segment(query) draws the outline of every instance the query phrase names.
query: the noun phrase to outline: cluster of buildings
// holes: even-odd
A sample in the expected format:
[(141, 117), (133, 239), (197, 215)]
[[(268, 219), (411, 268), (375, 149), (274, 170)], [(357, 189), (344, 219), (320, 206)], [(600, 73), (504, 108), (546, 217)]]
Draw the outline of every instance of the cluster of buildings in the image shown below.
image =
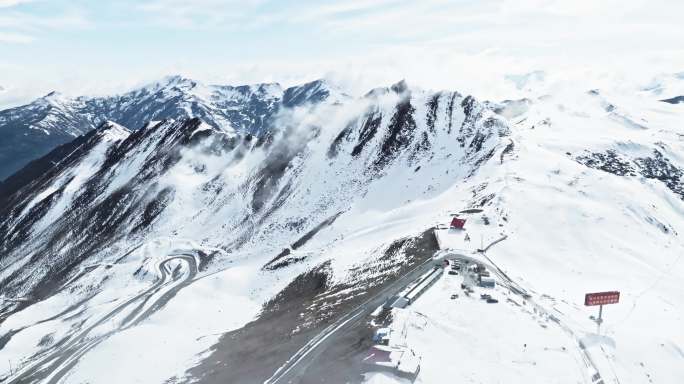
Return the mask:
[[(414, 381), (420, 370), (420, 358), (403, 341), (402, 332), (395, 331), (396, 327), (388, 327), (386, 321), (383, 325), (375, 330), (372, 338), (373, 344), (363, 358), (363, 362), (369, 371), (382, 371)], [(468, 274), (472, 284), (476, 284), (481, 287), (491, 288), (495, 287), (495, 281), (490, 275), (489, 271), (483, 265), (473, 262), (472, 264), (459, 261), (450, 262), (444, 259), (409, 285), (395, 296), (388, 299), (382, 307), (378, 308), (377, 313), (391, 313), (396, 314), (393, 309), (403, 309), (413, 303), (445, 274), (444, 270), (451, 265), (450, 274)], [(435, 233), (439, 246), (443, 249), (448, 248), (469, 254), (473, 246), (465, 229), (466, 219), (454, 214), (448, 228), (437, 226)]]

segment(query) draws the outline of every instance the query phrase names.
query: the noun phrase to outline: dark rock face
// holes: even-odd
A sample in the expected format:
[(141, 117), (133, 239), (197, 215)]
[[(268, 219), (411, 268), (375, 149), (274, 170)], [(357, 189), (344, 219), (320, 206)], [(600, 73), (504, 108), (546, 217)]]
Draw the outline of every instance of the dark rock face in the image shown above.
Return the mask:
[(312, 82), (299, 86), (289, 88), (285, 90), (282, 99), (282, 105), (286, 107), (290, 107), (300, 106), (309, 103), (317, 103), (324, 100), (330, 96), (330, 92), (326, 87), (324, 81), (320, 80), (317, 80)]
[(375, 162), (375, 167), (382, 167), (397, 156), (397, 154), (408, 146), (411, 140), (413, 133), (416, 128), (416, 123), (413, 116), (415, 109), (411, 104), (410, 99), (408, 98), (399, 103), (396, 107), (395, 112), (390, 121), (387, 134), (384, 138), (377, 158)]
[[(481, 105), (471, 96), (466, 96), (461, 103), (465, 116), (465, 118), (459, 130), (459, 142), (463, 148), (467, 141), (475, 131), (475, 124), (482, 116)], [(482, 137), (476, 141), (472, 140), (477, 144), (473, 146), (478, 147), (477, 142), (482, 142)]]
[(5, 179), (17, 170), (31, 161), (46, 154), (59, 145), (72, 141), (78, 136), (95, 128), (99, 121), (91, 121), (77, 109), (68, 111), (51, 104), (43, 98), (29, 105), (0, 111), (0, 180)]
[(500, 155), (500, 164), (503, 164), (505, 157), (513, 152), (515, 148), (515, 144), (513, 140), (511, 138), (509, 142)]
[[(19, 273), (36, 268), (42, 270), (44, 276), (28, 295), (35, 301), (54, 293), (56, 288), (86, 259), (95, 253), (107, 248), (121, 236), (145, 230), (164, 209), (167, 202), (173, 198), (173, 190), (168, 188), (156, 193), (151, 190), (139, 195), (133, 193), (135, 187), (163, 174), (177, 161), (180, 148), (192, 145), (192, 135), (201, 122), (197, 119), (191, 119), (186, 122), (159, 124), (130, 135), (117, 146), (108, 150), (100, 170), (82, 185), (80, 194), (71, 201), (71, 205), (52, 226), (52, 230), (45, 231), (40, 246), (43, 252), (36, 252), (23, 271), (0, 282), (3, 291), (9, 292), (22, 287), (22, 281), (17, 278)], [(108, 130), (114, 128), (106, 124), (68, 144), (59, 147), (44, 157), (35, 161), (8, 179), (0, 191), (0, 253), (9, 252), (22, 244), (38, 222), (60, 197), (64, 195), (71, 179), (66, 179), (63, 183), (56, 182), (67, 170), (91, 152), (96, 146), (101, 145)], [(103, 191), (109, 187), (110, 179), (105, 176), (126, 154), (150, 143), (147, 139), (153, 135), (159, 138), (155, 143), (157, 148), (130, 181), (108, 195), (103, 196)], [(51, 185), (56, 186), (55, 192), (31, 207), (32, 195), (47, 188)], [(61, 252), (64, 244), (73, 245), (67, 251)], [(21, 221), (13, 222), (16, 217), (21, 217)]]
[(266, 201), (272, 198), (277, 191), (279, 182), (295, 157), (300, 154), (304, 147), (304, 143), (300, 142), (293, 146), (286, 142), (282, 141), (275, 144), (264, 163), (264, 167), (260, 169), (258, 173), (255, 177), (256, 182), (252, 199), (252, 207), (254, 212), (259, 211), (265, 205)]
[(447, 113), (449, 117), (447, 133), (451, 133), (453, 125), (452, 120), (453, 122), (452, 117), (454, 108), (454, 104), (456, 99), (458, 95), (458, 93), (453, 93), (450, 98), (448, 104), (447, 109)]
[(669, 103), (672, 104), (677, 104), (684, 103), (684, 95), (679, 96), (673, 97), (672, 98), (660, 100), (663, 102)]
[(576, 158), (578, 162), (591, 168), (598, 169), (619, 176), (636, 176), (640, 175), (646, 178), (651, 179), (659, 180), (682, 199), (684, 200), (684, 169), (679, 168), (672, 164), (670, 160), (658, 150), (654, 149), (651, 157), (645, 157), (629, 158), (628, 156), (619, 154), (613, 150), (608, 150), (604, 153), (591, 153), (587, 155), (580, 156)]
[(327, 154), (327, 158), (334, 158), (339, 153), (339, 149), (342, 144), (344, 140), (348, 140), (351, 133), (354, 127), (355, 122), (349, 124), (338, 134), (330, 145)]
[(66, 158), (80, 146), (87, 141), (93, 135), (91, 134), (79, 137), (72, 141), (59, 146), (53, 150), (47, 155), (31, 162), (23, 169), (5, 180), (0, 186), (0, 206), (11, 204), (9, 200), (12, 195), (20, 189), (26, 186), (46, 173), (54, 170), (55, 165)]
[(359, 133), (358, 142), (354, 147), (352, 151), (352, 156), (358, 156), (362, 151), (368, 142), (375, 136), (380, 125), (382, 121), (382, 117), (379, 111), (375, 111), (368, 114), (362, 128)]
[[(87, 303), (101, 292), (119, 287), (106, 282), (134, 282), (126, 279), (151, 279), (148, 254), (158, 257), (155, 243), (169, 241), (160, 253), (176, 254), (189, 238), (190, 248), (216, 249), (209, 268), (219, 270), (241, 258), (257, 260), (262, 274), (283, 275), (308, 263), (320, 266), (294, 280), (284, 291), (265, 306), (259, 318), (240, 329), (225, 335), (195, 376), (202, 382), (257, 380), (261, 382), (309, 338), (339, 316), (372, 297), (372, 308), (382, 304), (396, 278), (430, 257), (438, 247), (430, 230), (417, 239), (403, 239), (375, 259), (349, 267), (349, 280), (338, 284), (314, 249), (346, 213), (376, 188), (399, 188), (411, 181), (388, 175), (410, 171), (432, 172), (448, 163), (449, 169), (459, 169), (453, 179), (459, 181), (503, 146), (497, 135), (503, 132), (492, 112), (473, 99), (468, 102), (468, 115), (461, 106), (462, 98), (453, 94), (413, 93), (402, 82), (383, 93), (346, 103), (329, 103), (308, 109), (307, 103), (331, 92), (315, 82), (288, 93), (286, 100), (297, 110), (279, 110), (278, 124), (261, 135), (223, 130), (199, 118), (178, 118), (144, 123), (134, 132), (108, 122), (35, 160), (0, 185), (0, 290), (4, 295), (21, 297), (21, 303), (2, 304), (3, 317), (60, 292), (78, 297)], [(320, 362), (346, 360), (353, 368), (335, 372), (332, 382), (353, 381), (358, 354), (367, 350), (367, 344), (352, 347), (345, 339)], [(319, 298), (330, 294), (346, 299), (331, 307)], [(365, 320), (352, 334), (369, 342)], [(38, 371), (27, 373), (25, 382), (34, 382), (44, 372), (37, 361)], [(392, 207), (404, 204), (403, 196), (386, 200)], [(331, 365), (321, 365), (310, 372), (313, 378)], [(177, 83), (174, 88), (195, 87), (194, 83)], [(59, 344), (62, 340), (46, 338), (43, 343)], [(175, 281), (178, 265), (167, 275)], [(419, 181), (429, 194), (430, 181)], [(208, 270), (203, 255), (199, 270)], [(224, 93), (243, 92), (233, 89), (222, 89)], [(320, 115), (332, 111), (330, 120)], [(446, 132), (449, 125), (462, 128)]]
[(576, 157), (578, 162), (591, 168), (597, 169), (619, 176), (636, 176), (637, 174), (634, 166), (632, 162), (619, 155), (613, 150), (608, 150), (604, 153), (592, 153), (588, 155)]
[(171, 119), (179, 120), (196, 117), (216, 128), (230, 129), (255, 135), (262, 136), (273, 128), (274, 119), (279, 110), (322, 102), (330, 96), (330, 89), (324, 81), (320, 80), (282, 90), (279, 84), (260, 84), (248, 86), (214, 86), (198, 91), (200, 85), (194, 81), (176, 76), (166, 79), (160, 83), (116, 96), (91, 98), (85, 97), (70, 99), (52, 93), (27, 105), (0, 111), (0, 180), (4, 180), (29, 162), (46, 154), (56, 147), (92, 130), (106, 120), (114, 121), (132, 130), (138, 130), (150, 122)]
[(676, 167), (658, 150), (653, 150), (653, 157), (639, 158), (635, 159), (635, 162), (639, 168), (640, 172), (644, 177), (661, 181), (672, 191), (678, 195), (684, 200), (684, 170)]
[(439, 102), (441, 95), (439, 92), (429, 99), (427, 104), (428, 110), (426, 117), (426, 123), (430, 131), (433, 132), (435, 131), (435, 123), (437, 116), (437, 111), (439, 106)]
[[(34, 301), (51, 295), (89, 259), (120, 250), (121, 244), (137, 243), (164, 225), (176, 212), (189, 191), (197, 195), (204, 221), (227, 206), (231, 213), (219, 219), (213, 229), (227, 235), (222, 247), (227, 250), (239, 250), (257, 237), (279, 231), (290, 240), (273, 248), (273, 257), (287, 245), (296, 250), (350, 208), (355, 196), (362, 194), (391, 167), (425, 168), (433, 158), (437, 141), (455, 148), (462, 142), (466, 149), (452, 159), (472, 173), (483, 162), (491, 158), (500, 142), (491, 139), (501, 130), (497, 122), (488, 120), (493, 114), (472, 98), (462, 104), (457, 93), (412, 95), (401, 82), (385, 94), (370, 96), (363, 111), (352, 109), (356, 115), (340, 123), (340, 132), (321, 135), (322, 128), (311, 124), (283, 123), (259, 136), (243, 132), (226, 132), (198, 118), (165, 120), (140, 124), (140, 129), (131, 132), (113, 123), (105, 123), (29, 164), (0, 185), (0, 262), (7, 264), (16, 258), (28, 262), (20, 269), (1, 278), (0, 289), (9, 294), (22, 294)], [(287, 101), (293, 105), (328, 93), (321, 83), (313, 82), (290, 92)], [(194, 160), (207, 156), (219, 164), (222, 171), (243, 165), (242, 159), (248, 157), (248, 167), (240, 170), (235, 180), (222, 178), (224, 174), (206, 170), (210, 163)], [(305, 255), (283, 253), (266, 265), (264, 269), (278, 269), (303, 260)], [(188, 187), (172, 171), (201, 180), (200, 184)], [(427, 105), (427, 115), (417, 116), (417, 105)], [(310, 188), (311, 179), (313, 175), (322, 188)], [(450, 125), (462, 127), (459, 131), (446, 132)], [(315, 155), (323, 147), (323, 162)], [(334, 109), (341, 106), (332, 104), (326, 107)], [(310, 197), (310, 189), (319, 194)], [(81, 174), (84, 163), (88, 172)]]

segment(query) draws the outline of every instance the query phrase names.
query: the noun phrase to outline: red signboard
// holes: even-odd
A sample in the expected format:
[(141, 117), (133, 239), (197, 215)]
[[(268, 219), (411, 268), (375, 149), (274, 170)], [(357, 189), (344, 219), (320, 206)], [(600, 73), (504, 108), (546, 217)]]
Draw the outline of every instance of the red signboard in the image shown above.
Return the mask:
[(619, 302), (620, 292), (616, 291), (609, 291), (611, 292), (588, 293), (585, 296), (585, 306), (594, 306), (599, 305), (614, 304)]

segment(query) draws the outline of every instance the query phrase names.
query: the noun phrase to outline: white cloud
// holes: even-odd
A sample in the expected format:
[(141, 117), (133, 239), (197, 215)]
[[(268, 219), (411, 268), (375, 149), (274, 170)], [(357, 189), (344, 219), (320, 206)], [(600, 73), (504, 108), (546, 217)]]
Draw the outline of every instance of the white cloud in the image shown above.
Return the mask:
[(259, 0), (228, 0), (224, 1), (218, 0), (198, 0), (190, 2), (183, 0), (148, 0), (135, 3), (134, 8), (147, 14), (155, 23), (178, 28), (203, 28), (236, 23), (240, 24), (249, 22), (252, 14), (263, 1)]
[(16, 30), (31, 31), (39, 31), (60, 29), (81, 28), (91, 27), (91, 22), (83, 12), (79, 10), (73, 9), (65, 12), (49, 15), (36, 15), (25, 12), (12, 11), (0, 14), (0, 27), (5, 28), (12, 28)]
[(81, 29), (90, 27), (91, 23), (82, 10), (76, 9), (69, 9), (68, 11), (45, 15), (38, 15), (23, 11), (19, 11), (11, 10), (0, 13), (0, 44), (26, 44), (34, 41), (46, 33), (50, 32), (74, 29)]
[(15, 6), (20, 4), (27, 3), (34, 1), (35, 0), (0, 0), (0, 8), (6, 8)]
[(4, 32), (0, 31), (0, 43), (16, 43), (23, 44), (32, 42), (34, 39), (32, 36), (20, 33)]
[[(684, 31), (680, 18), (684, 11), (684, 2), (676, 0), (608, 0), (600, 1), (524, 0), (454, 1), (352, 0), (340, 2), (282, 4), (274, 1), (201, 0), (190, 2), (179, 0), (143, 0), (138, 2), (117, 2), (116, 11), (104, 16), (94, 8), (62, 10), (49, 17), (7, 12), (0, 13), (0, 28), (13, 40), (43, 39), (46, 31), (93, 26), (135, 28), (145, 40), (149, 34), (158, 37), (160, 24), (170, 29), (189, 28), (193, 31), (179, 31), (183, 38), (198, 42), (198, 47), (177, 44), (178, 52), (154, 51), (155, 40), (149, 40), (151, 60), (140, 60), (127, 50), (108, 46), (101, 59), (91, 59), (94, 55), (82, 49), (65, 52), (64, 60), (48, 67), (40, 63), (12, 63), (22, 70), (0, 71), (0, 82), (14, 89), (29, 89), (38, 96), (56, 88), (71, 94), (112, 92), (168, 74), (180, 73), (202, 81), (229, 84), (276, 81), (289, 85), (325, 76), (341, 79), (359, 93), (406, 78), (409, 83), (435, 89), (453, 89), (487, 98), (498, 98), (509, 87), (502, 79), (505, 74), (545, 70), (553, 80), (555, 73), (589, 83), (606, 73), (626, 77), (649, 76), (659, 72), (676, 72), (684, 70), (684, 48), (680, 41)], [(311, 31), (305, 36), (299, 35), (284, 43), (282, 37), (297, 29)], [(230, 45), (222, 45), (223, 36), (232, 38)], [(96, 40), (99, 30), (92, 30)], [(214, 47), (209, 51), (201, 45)]]

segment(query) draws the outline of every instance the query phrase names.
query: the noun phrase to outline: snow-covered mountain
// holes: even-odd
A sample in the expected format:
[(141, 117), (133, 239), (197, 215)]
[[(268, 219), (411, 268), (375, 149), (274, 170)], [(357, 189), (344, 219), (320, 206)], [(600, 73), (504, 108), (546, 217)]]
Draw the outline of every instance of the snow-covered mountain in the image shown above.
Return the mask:
[(171, 118), (178, 119), (197, 117), (213, 127), (230, 131), (235, 130), (260, 136), (268, 130), (272, 116), (282, 107), (290, 107), (311, 103), (317, 103), (330, 98), (331, 103), (346, 97), (341, 91), (322, 80), (284, 89), (278, 84), (261, 84), (238, 86), (205, 85), (196, 81), (178, 76), (172, 76), (121, 95), (105, 97), (82, 97), (72, 98), (53, 92), (27, 105), (0, 111), (0, 134), (3, 138), (0, 148), (0, 180), (6, 178), (32, 160), (45, 154), (57, 146), (68, 142), (93, 129), (106, 120), (114, 121), (136, 131), (149, 122)]
[[(401, 207), (411, 200), (437, 195), (456, 182), (471, 176), (480, 165), (492, 157), (509, 131), (505, 122), (472, 98), (449, 92), (434, 94), (410, 89), (402, 82), (392, 88), (343, 103), (324, 103), (296, 107), (315, 97), (323, 98), (319, 85), (284, 91), (282, 101), (289, 107), (278, 112), (273, 134), (258, 138), (248, 133), (219, 129), (198, 118), (162, 121), (132, 132), (115, 123), (105, 123), (97, 129), (57, 149), (6, 180), (2, 189), (2, 215), (0, 248), (2, 252), (2, 285), (5, 296), (27, 300), (10, 303), (5, 312), (25, 308), (20, 314), (61, 298), (92, 308), (74, 317), (72, 312), (56, 321), (72, 323), (45, 348), (63, 353), (59, 340), (72, 340), (90, 324), (96, 324), (114, 293), (121, 304), (150, 282), (156, 272), (157, 263), (181, 250), (197, 255), (200, 274), (207, 276), (236, 267), (252, 280), (243, 283), (253, 287), (248, 308), (255, 308), (309, 266), (331, 257), (325, 253), (298, 253), (312, 232), (344, 219), (345, 213), (381, 196), (386, 207)], [(369, 249), (337, 260), (335, 277), (342, 282), (356, 264), (378, 257)], [(23, 357), (24, 381), (48, 376), (36, 354), (42, 347)], [(19, 333), (8, 337), (2, 353), (16, 353), (13, 346), (33, 344)], [(2, 323), (11, 334), (21, 328), (11, 318)], [(149, 255), (148, 247), (158, 241), (168, 245)], [(257, 314), (245, 309), (243, 321)]]
[[(5, 382), (83, 383), (278, 382), (283, 375), (296, 374), (301, 382), (403, 382), (388, 371), (361, 376), (360, 361), (371, 343), (372, 330), (364, 307), (389, 294), (401, 279), (450, 247), (434, 238), (433, 228), (449, 223), (452, 213), (465, 212), (472, 249), (494, 244), (485, 254), (510, 282), (492, 291), (501, 301), (490, 307), (471, 296), (450, 300), (458, 286), (445, 277), (414, 305), (393, 315), (403, 342), (423, 357), (416, 383), (450, 382), (455, 376), (477, 381), (592, 382), (598, 371), (604, 382), (676, 382), (681, 375), (684, 261), (683, 140), (681, 105), (664, 103), (652, 92), (619, 93), (602, 90), (550, 94), (500, 102), (485, 102), (454, 92), (422, 91), (403, 82), (356, 97), (335, 96), (321, 82), (282, 92), (268, 120), (268, 134), (253, 135), (248, 118), (240, 130), (205, 121), (203, 117), (166, 119), (133, 127), (110, 120), (32, 163), (0, 184), (0, 287), (3, 297), (0, 330), (0, 371)], [(600, 337), (583, 303), (585, 292), (620, 289), (621, 304), (608, 308)]]

